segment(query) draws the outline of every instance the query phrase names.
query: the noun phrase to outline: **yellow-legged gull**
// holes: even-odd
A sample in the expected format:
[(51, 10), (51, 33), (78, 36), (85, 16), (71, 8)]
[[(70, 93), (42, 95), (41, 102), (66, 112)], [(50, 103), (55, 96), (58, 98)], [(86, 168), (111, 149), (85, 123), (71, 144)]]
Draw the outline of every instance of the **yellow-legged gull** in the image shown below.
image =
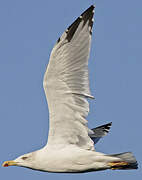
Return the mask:
[(76, 20), (62, 35), (58, 40), (51, 53), (50, 60), (44, 76), (44, 83), (43, 83), (46, 96), (48, 102), (50, 118), (50, 125), (48, 141), (45, 147), (39, 150), (21, 156), (12, 161), (7, 161), (3, 163), (3, 167), (12, 166), (20, 166), (42, 171), (55, 172), (85, 172), (109, 169), (137, 169), (137, 161), (131, 152), (109, 155), (94, 151), (94, 145), (100, 138), (108, 133), (111, 123), (99, 127), (92, 130), (88, 128), (86, 117), (89, 111), (89, 104), (86, 98), (93, 98), (89, 90), (88, 69), (88, 60), (89, 56), (93, 24), (94, 6), (92, 5), (80, 16)]

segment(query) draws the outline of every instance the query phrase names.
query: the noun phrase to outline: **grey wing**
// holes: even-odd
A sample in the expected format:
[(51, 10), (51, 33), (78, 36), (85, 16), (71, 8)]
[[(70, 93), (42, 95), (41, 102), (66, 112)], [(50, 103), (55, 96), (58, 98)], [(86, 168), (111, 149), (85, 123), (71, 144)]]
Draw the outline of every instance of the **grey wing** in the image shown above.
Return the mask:
[(49, 132), (48, 141), (47, 145), (53, 145), (57, 148), (71, 144), (78, 146), (85, 149), (94, 149), (94, 145), (91, 139), (88, 134), (89, 129), (88, 129), (86, 117), (89, 111), (89, 104), (86, 98), (93, 98), (90, 93), (89, 85), (88, 70), (88, 61), (90, 49), (91, 42), (91, 38), (93, 22), (94, 6), (91, 6), (68, 28), (58, 40), (51, 53), (50, 59), (44, 78), (44, 88), (46, 96), (48, 103), (50, 118), (50, 125)]
[(89, 133), (90, 138), (94, 141), (94, 145), (95, 144), (103, 137), (107, 135), (109, 131), (112, 124), (112, 122), (109, 123), (92, 129), (91, 130)]

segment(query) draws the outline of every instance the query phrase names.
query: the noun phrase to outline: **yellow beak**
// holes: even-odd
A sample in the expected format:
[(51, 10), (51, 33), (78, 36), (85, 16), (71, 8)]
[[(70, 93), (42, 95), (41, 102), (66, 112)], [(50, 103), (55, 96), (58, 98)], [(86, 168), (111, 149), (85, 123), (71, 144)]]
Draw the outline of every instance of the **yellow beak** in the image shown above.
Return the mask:
[(16, 166), (18, 164), (14, 161), (6, 161), (1, 165), (4, 167), (12, 166)]

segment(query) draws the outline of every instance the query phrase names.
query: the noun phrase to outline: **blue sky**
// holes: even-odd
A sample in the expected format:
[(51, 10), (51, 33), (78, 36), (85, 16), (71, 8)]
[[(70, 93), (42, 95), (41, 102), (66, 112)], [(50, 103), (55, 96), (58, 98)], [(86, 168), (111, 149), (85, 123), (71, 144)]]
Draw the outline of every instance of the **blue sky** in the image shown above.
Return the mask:
[[(94, 2), (96, 5), (95, 20), (93, 32), (92, 46), (89, 63), (90, 79), (91, 93), (95, 96), (96, 100), (90, 102), (90, 113), (87, 119), (89, 120), (89, 127), (94, 127), (112, 121), (112, 128), (108, 136), (102, 139), (96, 146), (96, 150), (106, 153), (118, 153), (128, 151), (133, 151), (140, 165), (142, 160), (141, 152), (142, 148), (141, 140), (142, 136), (141, 132), (142, 128), (142, 46), (142, 0), (121, 0), (117, 1), (111, 0), (73, 0), (69, 1), (63, 0), (58, 1), (36, 0), (1, 0), (0, 3), (0, 100), (0, 117), (1, 121), (0, 132), (0, 162), (13, 159), (22, 154), (36, 150), (44, 146), (47, 140), (48, 130), (48, 109), (42, 85), (43, 76), (47, 65), (50, 53), (57, 39), (68, 26), (86, 9)], [(34, 180), (53, 179), (80, 179), (82, 180), (87, 178), (117, 180), (121, 178), (130, 180), (137, 179), (141, 179), (141, 164), (139, 170), (125, 171), (106, 171), (81, 174), (56, 174), (34, 171), (24, 168), (13, 167), (5, 168), (0, 167), (0, 179), (19, 179), (23, 180), (28, 179)]]

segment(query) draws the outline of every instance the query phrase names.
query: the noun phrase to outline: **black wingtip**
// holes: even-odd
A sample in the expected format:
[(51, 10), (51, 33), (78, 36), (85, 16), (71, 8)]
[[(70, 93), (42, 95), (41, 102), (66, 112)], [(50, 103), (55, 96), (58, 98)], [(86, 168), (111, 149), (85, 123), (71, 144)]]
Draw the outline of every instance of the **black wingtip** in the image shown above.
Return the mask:
[(104, 130), (106, 130), (104, 129), (109, 130), (112, 125), (112, 122), (108, 123), (104, 125), (99, 126), (98, 128), (103, 128)]
[(89, 20), (89, 26), (91, 27), (90, 30), (90, 34), (92, 34), (93, 20), (95, 6), (93, 5), (92, 5), (85, 11), (80, 15), (84, 18), (82, 18), (84, 21), (83, 27), (85, 25), (88, 20)]
[(109, 129), (110, 129), (111, 125), (112, 127), (112, 122), (109, 123), (104, 126)]
[[(82, 13), (71, 25), (67, 28), (65, 32), (66, 32), (67, 36), (66, 34), (66, 38), (68, 41), (69, 42), (71, 41), (81, 21), (85, 22), (83, 23), (83, 27), (82, 28), (85, 26), (88, 21), (89, 21), (88, 26), (89, 24), (90, 29), (89, 27), (90, 34), (92, 34), (93, 21), (94, 11), (95, 5), (92, 5)], [(59, 43), (61, 39), (60, 37), (57, 41), (57, 43)]]
[(67, 32), (67, 36), (66, 39), (70, 42), (74, 35), (81, 21), (83, 20), (84, 24), (83, 22), (83, 28), (86, 24), (88, 20), (89, 22), (90, 30), (90, 34), (92, 34), (93, 20), (94, 10), (95, 6), (93, 5), (92, 5), (80, 15), (68, 28), (66, 32)]
[(94, 14), (95, 5), (92, 5), (84, 11), (81, 15), (82, 16), (86, 14), (92, 14), (93, 13)]

